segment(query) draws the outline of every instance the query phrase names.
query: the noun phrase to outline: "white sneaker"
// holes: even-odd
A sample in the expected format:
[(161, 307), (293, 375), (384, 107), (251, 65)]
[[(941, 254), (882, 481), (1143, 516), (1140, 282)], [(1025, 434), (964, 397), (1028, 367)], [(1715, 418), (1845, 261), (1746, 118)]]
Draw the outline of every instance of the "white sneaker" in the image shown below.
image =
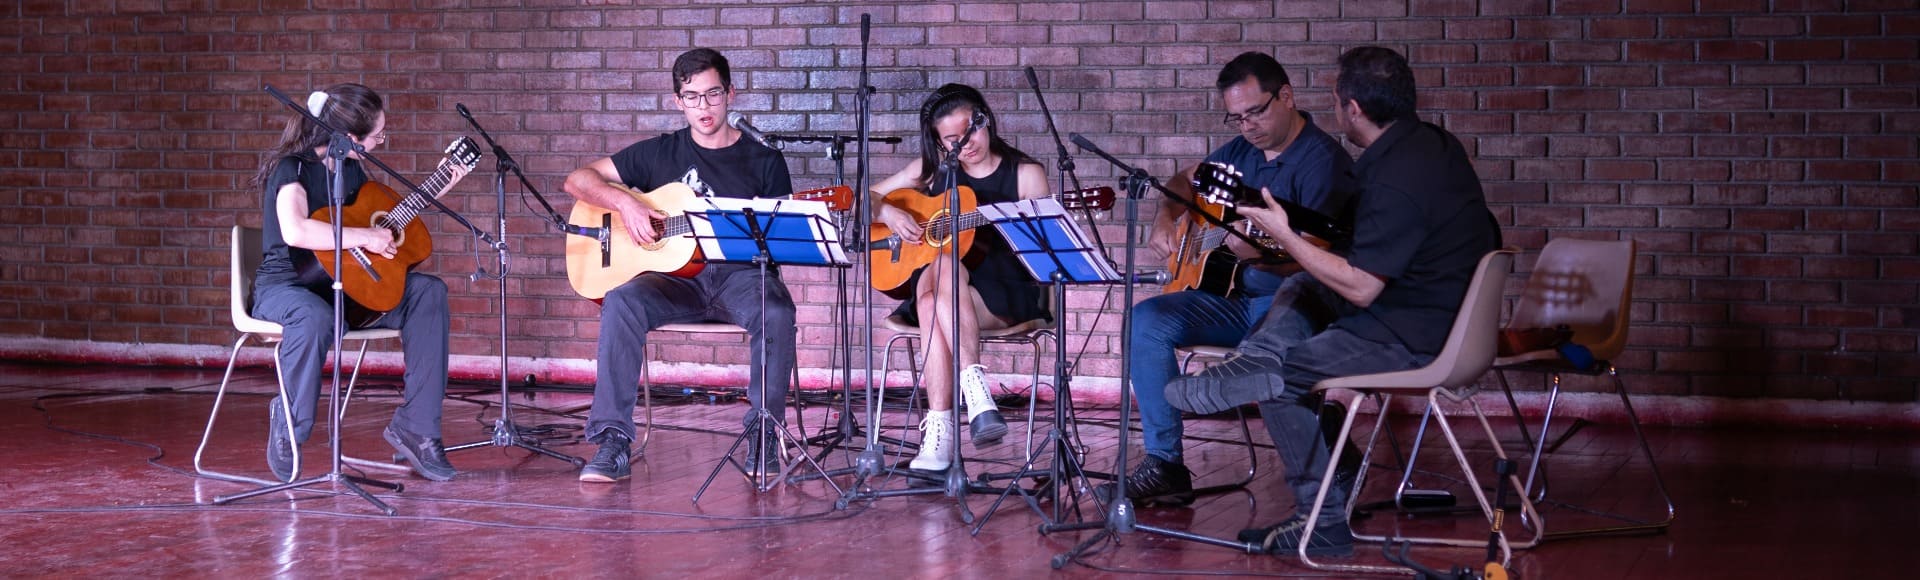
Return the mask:
[(967, 413), (967, 420), (971, 422), (982, 413), (990, 411), (997, 411), (997, 406), (994, 401), (985, 377), (985, 365), (973, 364), (964, 368), (960, 374), (961, 393)]
[(960, 378), (961, 391), (967, 410), (967, 418), (970, 428), (970, 439), (976, 448), (999, 442), (1009, 430), (1004, 419), (999, 412), (985, 378), (985, 365), (974, 364), (963, 369)]
[(929, 411), (919, 426), (923, 434), (919, 446), (918, 453), (909, 464), (910, 469), (929, 471), (945, 471), (951, 464), (956, 428), (953, 417), (953, 411)]

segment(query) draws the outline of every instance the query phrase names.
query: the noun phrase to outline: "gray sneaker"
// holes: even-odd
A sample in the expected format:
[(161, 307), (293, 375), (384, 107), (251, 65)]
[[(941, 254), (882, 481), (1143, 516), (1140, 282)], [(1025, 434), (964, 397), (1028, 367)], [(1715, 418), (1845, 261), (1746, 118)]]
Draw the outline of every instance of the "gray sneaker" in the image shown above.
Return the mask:
[(1194, 375), (1178, 377), (1168, 383), (1165, 389), (1166, 400), (1174, 407), (1199, 414), (1219, 413), (1241, 405), (1279, 398), (1285, 393), (1286, 385), (1281, 376), (1281, 363), (1271, 358), (1237, 355), (1224, 362)]

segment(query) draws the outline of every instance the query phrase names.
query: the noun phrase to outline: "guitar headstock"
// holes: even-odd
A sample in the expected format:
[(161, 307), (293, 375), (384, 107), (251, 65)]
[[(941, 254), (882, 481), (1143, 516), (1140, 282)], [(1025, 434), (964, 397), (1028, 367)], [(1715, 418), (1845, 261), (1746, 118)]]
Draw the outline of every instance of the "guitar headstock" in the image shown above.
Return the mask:
[(451, 142), (445, 152), (449, 161), (461, 165), (470, 170), (476, 167), (482, 153), (476, 143), (468, 137), (462, 136)]
[(1094, 187), (1067, 191), (1056, 196), (1056, 200), (1066, 209), (1070, 210), (1083, 209), (1095, 211), (1103, 211), (1111, 208), (1114, 204), (1116, 195), (1112, 187), (1098, 186)]
[(1244, 184), (1241, 173), (1233, 166), (1217, 162), (1208, 162), (1197, 165), (1193, 178), (1192, 187), (1197, 196), (1211, 203), (1228, 207), (1237, 207), (1243, 205), (1251, 207), (1264, 207), (1265, 203), (1259, 192)]
[(819, 201), (825, 202), (831, 211), (845, 211), (852, 208), (852, 191), (850, 187), (842, 185), (808, 190), (794, 193), (790, 198), (796, 200)]

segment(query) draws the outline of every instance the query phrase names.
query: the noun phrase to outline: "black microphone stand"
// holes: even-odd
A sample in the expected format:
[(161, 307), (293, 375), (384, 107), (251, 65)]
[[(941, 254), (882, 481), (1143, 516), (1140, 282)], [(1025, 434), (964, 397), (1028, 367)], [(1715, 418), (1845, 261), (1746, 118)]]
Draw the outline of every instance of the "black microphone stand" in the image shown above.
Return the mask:
[[(213, 503), (220, 505), (269, 493), (331, 483), (366, 500), (388, 516), (395, 515), (397, 511), (365, 490), (362, 485), (384, 488), (397, 492), (404, 490), (404, 485), (344, 473), (340, 436), (341, 409), (345, 407), (341, 397), (341, 356), (347, 324), (345, 318), (346, 299), (343, 285), (337, 277), (332, 281), (333, 329), (332, 352), (335, 358), (331, 378), (328, 418), (331, 452), (329, 472), (312, 478), (264, 487), (237, 494), (216, 497)], [(344, 164), (352, 152), (381, 169), (411, 192), (419, 192), (420, 188), (356, 143), (346, 131), (328, 124), (272, 86), (267, 84), (263, 89), (281, 103), (329, 133), (328, 156), (331, 160), (330, 193), (334, 255), (334, 273), (344, 272), (344, 231), (343, 210), (346, 198)], [(419, 196), (467, 228), (488, 245), (496, 245), (491, 237), (442, 204), (430, 193)]]
[[(1069, 524), (1041, 524), (1038, 529), (1042, 535), (1058, 531), (1098, 529), (1097, 533), (1081, 542), (1065, 553), (1056, 555), (1050, 562), (1051, 568), (1060, 569), (1102, 541), (1118, 541), (1121, 534), (1143, 531), (1179, 539), (1256, 553), (1260, 551), (1259, 545), (1215, 538), (1172, 529), (1137, 523), (1127, 484), (1123, 482), (1117, 485), (1111, 502), (1104, 506), (1104, 520)], [(1125, 174), (1121, 184), (1128, 191), (1125, 272), (1134, 272), (1137, 239), (1138, 204), (1150, 188), (1177, 198), (1144, 170), (1129, 165), (1108, 154), (1077, 133), (1071, 139), (1082, 148), (1102, 157)], [(1121, 333), (1123, 360), (1121, 367), (1118, 433), (1118, 452), (1116, 474), (1126, 470), (1130, 435), (1131, 397), (1130, 368), (1124, 361), (1130, 356), (1132, 315), (1129, 308), (1123, 315)], [(1124, 303), (1133, 304), (1133, 284), (1126, 284), (1124, 291)]]
[(486, 278), (497, 282), (500, 332), (500, 394), (501, 414), (495, 421), (490, 439), (457, 445), (445, 449), (451, 452), (488, 446), (499, 447), (517, 447), (567, 462), (577, 468), (585, 464), (583, 459), (548, 449), (537, 440), (529, 437), (513, 421), (509, 385), (509, 351), (507, 278), (509, 271), (509, 255), (505, 241), (507, 227), (506, 178), (509, 173), (516, 175), (527, 190), (537, 192), (510, 154), (488, 134), (463, 104), (456, 103), (456, 111), (475, 128), (489, 145), (496, 159), (495, 187), (501, 243), (495, 246), (498, 259), (496, 274), (489, 275), (483, 268), (478, 268), (472, 279)]

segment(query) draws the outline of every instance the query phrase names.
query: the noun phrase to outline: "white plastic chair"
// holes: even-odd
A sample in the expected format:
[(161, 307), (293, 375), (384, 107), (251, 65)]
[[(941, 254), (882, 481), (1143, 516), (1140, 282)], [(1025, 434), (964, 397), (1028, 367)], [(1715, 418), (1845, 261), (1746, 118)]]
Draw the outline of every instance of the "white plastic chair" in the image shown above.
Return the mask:
[[(268, 485), (279, 482), (242, 475), (214, 471), (206, 467), (203, 460), (241, 349), (249, 338), (257, 337), (268, 343), (278, 343), (285, 329), (280, 324), (255, 318), (250, 315), (251, 293), (255, 274), (261, 262), (261, 230), (237, 225), (232, 228), (230, 254), (230, 313), (235, 330), (241, 333), (235, 342), (200, 443), (194, 455), (194, 469), (200, 475), (221, 480)], [(370, 341), (400, 337), (400, 331), (391, 329), (359, 329), (346, 331), (344, 338), (348, 341), (359, 341), (360, 349), (347, 385), (345, 400), (349, 401)], [(285, 423), (269, 427), (286, 429), (289, 441), (294, 441), (292, 479), (299, 479), (301, 461), (298, 442), (294, 440), (291, 408), (282, 408)], [(275, 374), (282, 405), (292, 405), (285, 383), (279, 380), (279, 350), (275, 346)], [(359, 465), (408, 472), (408, 467), (353, 458), (342, 460)], [(340, 415), (333, 418), (336, 422), (344, 415), (346, 406), (343, 402)]]
[[(1495, 508), (1489, 501), (1440, 403), (1442, 398), (1466, 405), (1487, 435), (1496, 456), (1504, 460), (1508, 457), (1473, 396), (1479, 379), (1488, 371), (1493, 362), (1504, 287), (1515, 251), (1499, 249), (1484, 256), (1479, 263), (1441, 352), (1426, 366), (1410, 370), (1332, 378), (1320, 382), (1312, 390), (1323, 393), (1335, 390), (1352, 392), (1338, 437), (1333, 442), (1329, 457), (1338, 457), (1345, 448), (1362, 399), (1374, 399), (1382, 419), (1377, 420), (1367, 443), (1363, 464), (1370, 464), (1373, 444), (1377, 443), (1392, 396), (1423, 393), (1463, 473), (1466, 487), (1472, 491), (1489, 523), (1496, 522)], [(1543, 523), (1530, 498), (1520, 492), (1523, 525), (1531, 521), (1532, 537), (1523, 543), (1512, 543), (1502, 534), (1500, 542), (1502, 563), (1510, 562), (1512, 549), (1534, 547), (1540, 540)], [(1407, 568), (1316, 562), (1305, 553), (1311, 542), (1301, 542), (1298, 553), (1303, 563), (1316, 569), (1361, 573), (1407, 574)], [(1315, 529), (1337, 470), (1327, 468), (1305, 524), (1307, 530)], [(1412, 543), (1484, 548), (1488, 539), (1483, 535), (1469, 539), (1437, 537), (1394, 538)], [(1350, 492), (1347, 507), (1350, 516), (1367, 477), (1363, 469)], [(1356, 530), (1353, 536), (1358, 540), (1385, 542), (1387, 536), (1363, 534)], [(1517, 476), (1508, 476), (1515, 490), (1521, 489)]]

